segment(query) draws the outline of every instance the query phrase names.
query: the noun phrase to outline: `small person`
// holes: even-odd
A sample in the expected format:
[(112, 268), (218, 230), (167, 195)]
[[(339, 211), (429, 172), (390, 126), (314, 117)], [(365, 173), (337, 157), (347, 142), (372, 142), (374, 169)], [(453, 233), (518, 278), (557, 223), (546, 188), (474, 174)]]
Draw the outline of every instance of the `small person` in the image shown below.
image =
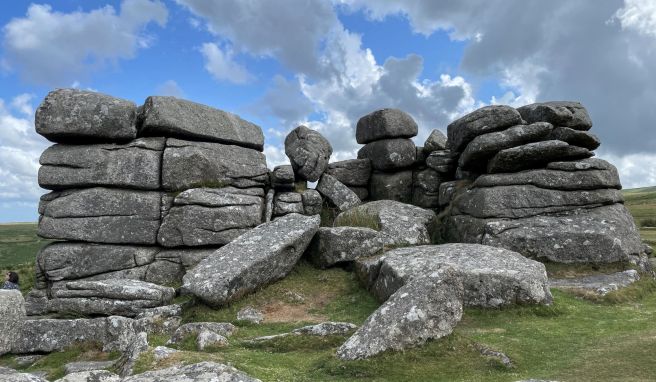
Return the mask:
[(8, 272), (7, 272), (5, 279), (6, 279), (2, 287), (2, 289), (13, 289), (18, 290), (19, 288), (19, 277), (17, 273), (12, 271)]

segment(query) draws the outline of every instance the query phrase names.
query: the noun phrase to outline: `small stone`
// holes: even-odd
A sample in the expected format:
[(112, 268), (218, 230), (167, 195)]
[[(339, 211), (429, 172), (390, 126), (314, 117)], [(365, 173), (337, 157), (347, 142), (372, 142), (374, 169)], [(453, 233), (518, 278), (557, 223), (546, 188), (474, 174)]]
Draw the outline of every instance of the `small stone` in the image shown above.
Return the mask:
[(202, 330), (197, 337), (196, 343), (198, 351), (203, 351), (209, 347), (223, 347), (228, 346), (228, 340), (223, 336), (214, 332), (207, 330)]
[(181, 325), (166, 344), (177, 344), (184, 340), (187, 336), (197, 335), (205, 331), (215, 333), (224, 337), (230, 337), (237, 329), (235, 326), (229, 323), (209, 322), (194, 322)]
[(252, 323), (259, 324), (264, 320), (264, 316), (262, 312), (254, 308), (249, 306), (242, 309), (238, 311), (237, 316), (237, 320), (243, 321), (247, 321)]
[(153, 354), (155, 359), (159, 361), (170, 357), (174, 354), (179, 352), (178, 350), (174, 349), (164, 346), (158, 346), (153, 349)]

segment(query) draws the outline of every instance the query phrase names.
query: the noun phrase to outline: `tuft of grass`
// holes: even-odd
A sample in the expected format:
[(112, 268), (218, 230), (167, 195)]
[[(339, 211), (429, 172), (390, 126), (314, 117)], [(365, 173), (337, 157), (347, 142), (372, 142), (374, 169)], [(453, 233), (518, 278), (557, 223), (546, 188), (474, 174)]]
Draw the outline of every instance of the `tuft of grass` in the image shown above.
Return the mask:
[(263, 351), (279, 353), (295, 352), (307, 350), (311, 351), (324, 350), (330, 350), (338, 347), (347, 340), (347, 336), (338, 335), (326, 336), (292, 335), (280, 337), (268, 341), (254, 342), (244, 341), (243, 346), (249, 349), (255, 349)]
[(619, 272), (631, 269), (635, 269), (635, 266), (627, 262), (622, 262), (603, 264), (566, 264), (550, 262), (544, 262), (545, 267), (549, 278), (573, 278), (598, 274), (606, 274)]
[(380, 222), (377, 216), (365, 212), (359, 209), (351, 209), (340, 214), (340, 218), (334, 223), (336, 227), (337, 226), (364, 227), (373, 229), (380, 232)]

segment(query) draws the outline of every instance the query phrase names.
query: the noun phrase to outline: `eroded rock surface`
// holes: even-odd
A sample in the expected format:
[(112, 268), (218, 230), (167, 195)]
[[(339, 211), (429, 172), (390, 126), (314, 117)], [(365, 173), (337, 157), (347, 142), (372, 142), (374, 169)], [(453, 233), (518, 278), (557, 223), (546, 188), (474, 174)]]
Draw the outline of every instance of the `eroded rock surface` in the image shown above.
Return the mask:
[(370, 228), (358, 227), (321, 227), (315, 235), (307, 251), (310, 261), (319, 267), (326, 268), (342, 262), (349, 262), (361, 257), (371, 256), (383, 250), (383, 240), (380, 236), (378, 231)]
[(392, 138), (411, 138), (418, 134), (418, 127), (416, 123), (410, 115), (398, 109), (382, 109), (373, 112), (359, 119), (356, 128), (356, 141), (360, 144), (364, 144), (378, 140)]
[(301, 179), (307, 180), (311, 182), (318, 181), (328, 166), (329, 159), (332, 154), (332, 147), (326, 138), (316, 131), (301, 125), (289, 133), (285, 140), (285, 153), (289, 158), (295, 174)]

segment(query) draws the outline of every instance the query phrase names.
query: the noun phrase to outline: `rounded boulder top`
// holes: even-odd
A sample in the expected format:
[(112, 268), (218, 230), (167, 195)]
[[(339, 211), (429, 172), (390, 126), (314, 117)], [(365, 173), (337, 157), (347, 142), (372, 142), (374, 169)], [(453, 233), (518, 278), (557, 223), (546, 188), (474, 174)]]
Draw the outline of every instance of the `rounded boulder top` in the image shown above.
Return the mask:
[(416, 136), (418, 132), (418, 125), (410, 115), (398, 109), (385, 108), (375, 111), (361, 118), (358, 122), (356, 128), (356, 141), (360, 144), (364, 144), (381, 139), (398, 138), (410, 138)]

